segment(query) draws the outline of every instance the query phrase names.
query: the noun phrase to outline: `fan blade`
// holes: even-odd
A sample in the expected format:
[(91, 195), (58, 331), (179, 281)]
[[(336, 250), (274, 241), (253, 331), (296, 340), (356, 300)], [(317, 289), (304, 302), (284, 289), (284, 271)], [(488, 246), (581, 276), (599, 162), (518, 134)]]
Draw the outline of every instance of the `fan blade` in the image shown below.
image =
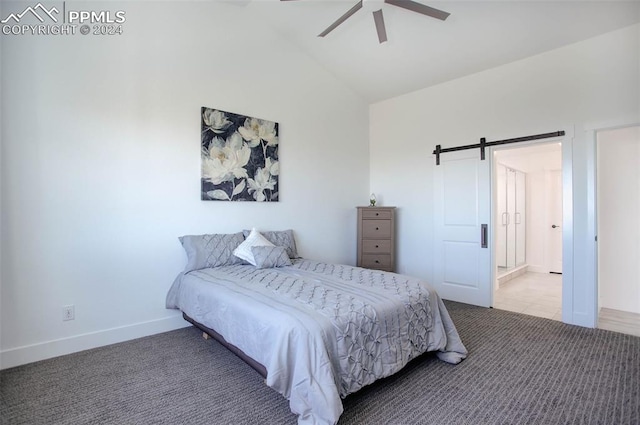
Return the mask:
[(362, 0), (360, 0), (357, 4), (348, 11), (331, 25), (320, 34), (317, 36), (324, 37), (332, 31), (338, 26), (355, 13), (362, 8)]
[(450, 14), (450, 13), (439, 10), (411, 0), (385, 0), (385, 3), (389, 4), (425, 15), (438, 19), (445, 21)]
[(378, 10), (373, 12), (373, 16), (380, 45), (381, 44), (387, 41), (387, 36), (386, 31), (383, 14), (382, 10)]

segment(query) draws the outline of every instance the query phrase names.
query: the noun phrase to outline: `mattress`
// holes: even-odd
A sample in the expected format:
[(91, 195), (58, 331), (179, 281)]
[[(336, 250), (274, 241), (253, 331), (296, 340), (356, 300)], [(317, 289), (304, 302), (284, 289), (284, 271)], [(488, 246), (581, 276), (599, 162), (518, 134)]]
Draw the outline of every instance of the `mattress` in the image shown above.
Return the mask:
[(397, 372), (412, 359), (426, 352), (434, 352), (441, 360), (456, 364), (466, 357), (467, 352), (441, 299), (429, 285), (419, 279), (392, 273), (302, 259), (296, 259), (292, 266), (262, 269), (249, 265), (230, 265), (193, 271), (177, 277), (167, 296), (167, 307), (179, 309), (198, 323), (215, 330), (228, 342), (265, 367), (267, 371), (266, 383), (288, 399), (292, 412), (298, 415), (298, 424), (336, 424), (342, 412), (342, 398), (379, 379)]

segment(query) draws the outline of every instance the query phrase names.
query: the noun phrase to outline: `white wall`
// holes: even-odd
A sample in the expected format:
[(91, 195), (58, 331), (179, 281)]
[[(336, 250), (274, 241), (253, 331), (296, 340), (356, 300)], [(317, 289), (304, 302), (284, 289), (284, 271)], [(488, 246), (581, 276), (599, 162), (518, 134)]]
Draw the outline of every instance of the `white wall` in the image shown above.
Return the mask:
[[(90, 3), (95, 10), (125, 10), (127, 19), (122, 36), (1, 36), (2, 143), (1, 170), (2, 233), (0, 350), (4, 367), (174, 328), (184, 323), (175, 312), (164, 309), (165, 293), (187, 260), (176, 237), (184, 234), (229, 233), (256, 226), (264, 230), (294, 228), (300, 253), (308, 258), (355, 264), (355, 207), (368, 200), (368, 105), (300, 51), (257, 22), (247, 21), (237, 5), (209, 2)], [(203, 105), (280, 122), (280, 203), (200, 202), (200, 109)], [(76, 321), (62, 322), (62, 305), (75, 304)]]
[(600, 307), (635, 313), (640, 313), (640, 247), (640, 156), (640, 127), (630, 127), (616, 130), (605, 131), (598, 134), (597, 168), (598, 210), (598, 285), (600, 293)]
[(587, 147), (583, 128), (587, 123), (614, 119), (625, 116), (640, 116), (640, 25), (634, 25), (614, 32), (497, 68), (374, 104), (370, 108), (371, 191), (379, 194), (383, 205), (398, 206), (398, 271), (431, 279), (433, 271), (432, 257), (433, 215), (432, 209), (434, 157), (431, 153), (437, 144), (447, 147), (475, 143), (483, 136), (490, 141), (560, 130), (573, 126), (575, 137), (567, 151), (571, 152), (573, 164), (573, 191), (574, 263), (573, 276), (576, 286), (569, 297), (564, 297), (570, 305), (566, 320), (575, 323), (587, 323), (594, 295), (580, 288), (590, 270), (588, 251), (594, 240), (587, 241)]

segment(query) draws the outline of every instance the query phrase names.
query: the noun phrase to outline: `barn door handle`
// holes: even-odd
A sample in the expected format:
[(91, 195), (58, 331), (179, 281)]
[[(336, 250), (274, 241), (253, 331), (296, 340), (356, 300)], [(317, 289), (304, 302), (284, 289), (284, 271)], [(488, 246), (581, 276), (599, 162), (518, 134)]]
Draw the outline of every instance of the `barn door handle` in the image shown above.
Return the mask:
[(486, 224), (481, 224), (481, 248), (488, 248), (488, 225)]

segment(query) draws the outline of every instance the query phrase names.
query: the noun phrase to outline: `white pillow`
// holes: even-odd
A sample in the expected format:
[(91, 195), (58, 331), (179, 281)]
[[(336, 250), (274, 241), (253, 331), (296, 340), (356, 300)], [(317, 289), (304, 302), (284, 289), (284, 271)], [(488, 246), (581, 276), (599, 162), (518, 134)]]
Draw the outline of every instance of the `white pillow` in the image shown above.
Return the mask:
[(253, 254), (251, 248), (255, 246), (275, 246), (262, 235), (253, 227), (248, 237), (232, 252), (235, 256), (244, 260), (255, 266), (256, 266), (256, 262)]

